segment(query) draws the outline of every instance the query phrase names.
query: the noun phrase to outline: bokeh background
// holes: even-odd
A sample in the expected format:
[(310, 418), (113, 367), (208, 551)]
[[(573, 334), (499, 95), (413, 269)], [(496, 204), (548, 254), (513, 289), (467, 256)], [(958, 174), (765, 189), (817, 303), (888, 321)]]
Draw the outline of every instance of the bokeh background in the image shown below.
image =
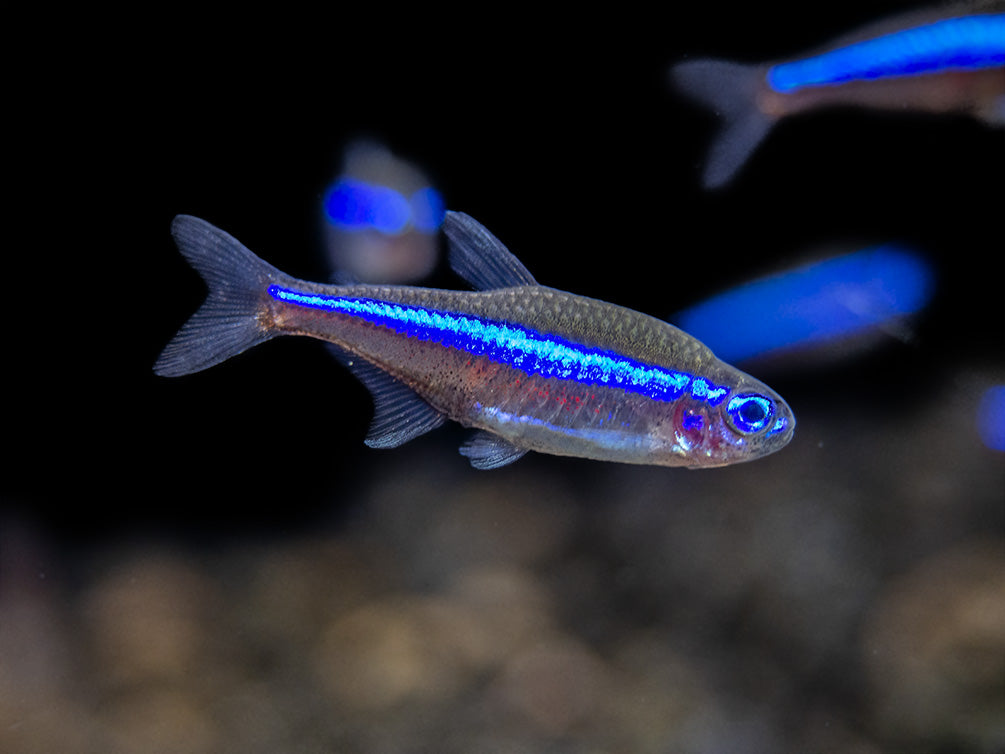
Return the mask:
[[(173, 8), (122, 15), (33, 18), (21, 27), (33, 51), (10, 66), (10, 225), (4, 470), (0, 484), (0, 751), (29, 752), (991, 752), (1005, 748), (1005, 457), (982, 444), (976, 428), (981, 394), (1005, 380), (1002, 217), (1005, 135), (969, 119), (830, 110), (780, 124), (725, 191), (703, 192), (698, 180), (715, 120), (667, 88), (667, 66), (690, 55), (757, 61), (797, 54), (907, 4), (852, 1), (822, 7), (804, 4), (578, 9), (576, 13), (418, 9), (401, 18), (381, 8), (302, 13), (273, 8), (229, 14)], [(202, 374), (167, 381), (150, 372), (156, 355), (204, 296), (167, 232), (175, 213), (197, 214), (230, 232), (279, 268), (306, 278), (327, 279), (320, 206), (349, 142), (371, 138), (424, 170), (450, 206), (475, 216), (501, 238), (542, 282), (665, 317), (722, 289), (835, 249), (896, 240), (916, 248), (935, 270), (934, 299), (924, 312), (861, 345), (750, 367), (788, 400), (800, 422), (792, 444), (754, 464), (704, 471), (632, 467), (534, 455), (495, 472), (475, 472), (455, 450), (468, 433), (450, 425), (391, 452), (362, 446), (372, 406), (364, 389), (314, 341), (275, 341)], [(442, 264), (428, 284), (459, 286)]]

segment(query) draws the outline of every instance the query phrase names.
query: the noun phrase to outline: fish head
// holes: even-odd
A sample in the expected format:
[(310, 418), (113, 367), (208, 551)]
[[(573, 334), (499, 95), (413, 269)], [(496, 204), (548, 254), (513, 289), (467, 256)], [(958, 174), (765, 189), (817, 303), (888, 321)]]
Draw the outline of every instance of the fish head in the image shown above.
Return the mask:
[(674, 405), (662, 430), (670, 435), (664, 439), (674, 458), (666, 465), (682, 465), (694, 468), (708, 468), (729, 465), (759, 458), (781, 449), (792, 439), (795, 423), (793, 412), (780, 396), (764, 384), (738, 371), (726, 396), (713, 402), (684, 397)]

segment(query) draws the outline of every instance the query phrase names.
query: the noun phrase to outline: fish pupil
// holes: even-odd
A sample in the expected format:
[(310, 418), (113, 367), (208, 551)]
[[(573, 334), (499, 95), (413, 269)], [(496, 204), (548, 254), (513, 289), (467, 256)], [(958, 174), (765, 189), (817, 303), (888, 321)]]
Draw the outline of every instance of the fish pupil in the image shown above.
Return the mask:
[(745, 423), (753, 425), (761, 423), (766, 418), (767, 414), (765, 407), (760, 404), (760, 402), (753, 400), (748, 400), (740, 406), (739, 412), (741, 417)]
[(773, 403), (766, 397), (755, 394), (747, 394), (734, 397), (727, 406), (727, 411), (736, 429), (743, 433), (755, 433), (764, 429), (774, 412)]

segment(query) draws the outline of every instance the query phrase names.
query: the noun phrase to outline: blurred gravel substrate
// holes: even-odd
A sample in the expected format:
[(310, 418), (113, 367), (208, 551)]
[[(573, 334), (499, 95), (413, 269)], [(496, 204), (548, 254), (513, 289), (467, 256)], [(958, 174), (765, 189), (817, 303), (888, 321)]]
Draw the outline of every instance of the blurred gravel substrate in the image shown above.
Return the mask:
[(532, 456), (493, 474), (473, 472), (437, 437), (383, 455), (383, 473), (361, 484), (353, 518), (313, 535), (239, 538), (212, 549), (173, 541), (128, 541), (60, 563), (41, 534), (14, 521), (4, 526), (0, 546), (0, 750), (12, 754), (43, 752), (562, 752), (996, 751), (1005, 743), (1005, 562), (1003, 458), (980, 446), (973, 429), (973, 408), (987, 378), (975, 370), (908, 415), (804, 407), (796, 441), (781, 453), (753, 464), (702, 472), (630, 467)]

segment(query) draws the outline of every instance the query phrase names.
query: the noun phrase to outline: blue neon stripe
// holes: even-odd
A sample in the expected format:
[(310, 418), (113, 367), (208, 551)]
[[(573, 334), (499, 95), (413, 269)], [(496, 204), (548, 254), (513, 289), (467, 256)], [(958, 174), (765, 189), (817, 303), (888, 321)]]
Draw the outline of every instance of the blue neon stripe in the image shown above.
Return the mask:
[(329, 220), (345, 230), (373, 229), (386, 234), (397, 234), (403, 231), (410, 219), (411, 211), (407, 200), (393, 189), (384, 186), (372, 185), (362, 181), (346, 178), (338, 181), (327, 194), (324, 201), (325, 212)]
[(267, 291), (275, 300), (325, 311), (346, 313), (417, 339), (436, 342), (516, 368), (530, 375), (568, 379), (584, 384), (617, 387), (658, 400), (673, 401), (686, 394), (715, 406), (726, 398), (730, 388), (713, 384), (704, 379), (682, 372), (644, 364), (609, 351), (584, 347), (559, 337), (544, 335), (528, 328), (467, 315), (367, 298), (341, 297), (309, 293), (273, 285)]
[(1001, 66), (1005, 65), (1005, 13), (952, 18), (863, 41), (806, 59), (782, 63), (772, 67), (767, 74), (768, 84), (778, 92), (789, 92), (802, 87), (838, 84), (854, 80), (871, 79), (963, 69), (967, 70)]
[(433, 233), (438, 229), (444, 218), (445, 209), (442, 197), (436, 189), (429, 187), (420, 189), (407, 198), (398, 191), (390, 187), (371, 183), (349, 177), (341, 177), (328, 191), (323, 200), (324, 212), (329, 221), (343, 230), (350, 231), (374, 230), (387, 235), (399, 235), (411, 226), (424, 233)]

